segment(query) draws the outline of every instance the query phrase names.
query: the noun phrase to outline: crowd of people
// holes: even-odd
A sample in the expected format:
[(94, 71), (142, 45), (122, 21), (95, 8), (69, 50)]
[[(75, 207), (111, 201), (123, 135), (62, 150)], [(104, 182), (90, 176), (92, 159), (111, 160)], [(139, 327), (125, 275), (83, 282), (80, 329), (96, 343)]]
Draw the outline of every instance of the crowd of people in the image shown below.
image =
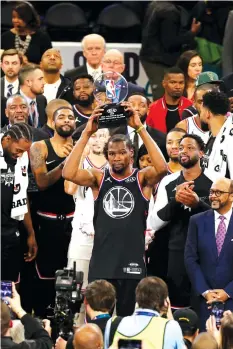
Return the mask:
[[(105, 39), (97, 34), (89, 34), (82, 39), (83, 54), (86, 60), (84, 65), (62, 73), (62, 55), (51, 44), (48, 37), (40, 31), (38, 16), (32, 4), (24, 1), (13, 8), (12, 18), (13, 28), (4, 34), (5, 46), (1, 58), (1, 67), (4, 74), (1, 79), (1, 100), (2, 104), (0, 157), (1, 171), (1, 280), (12, 283), (12, 295), (1, 300), (1, 332), (3, 348), (52, 348), (54, 340), (56, 349), (104, 349), (120, 347), (121, 340), (140, 340), (142, 347), (161, 348), (233, 349), (233, 154), (233, 72), (220, 79), (214, 71), (203, 71), (203, 60), (199, 52), (188, 50), (180, 55), (164, 56), (163, 64), (146, 61), (147, 50), (142, 48), (142, 63), (150, 79), (155, 100), (150, 102), (143, 87), (129, 82), (125, 99), (119, 102), (127, 115), (125, 122), (116, 127), (100, 127), (99, 118), (104, 114), (104, 106), (109, 102), (107, 93), (95, 94), (95, 80), (102, 74), (112, 74), (121, 88), (120, 80), (125, 71), (124, 56), (116, 49), (107, 50)], [(51, 310), (57, 303), (55, 287), (56, 271), (74, 267), (74, 261), (83, 278), (81, 282), (83, 299), (78, 306), (75, 331), (72, 335), (59, 337), (48, 319)], [(185, 34), (181, 41), (193, 39), (201, 24), (194, 19), (190, 32)], [(172, 66), (164, 68), (167, 58), (172, 59)]]

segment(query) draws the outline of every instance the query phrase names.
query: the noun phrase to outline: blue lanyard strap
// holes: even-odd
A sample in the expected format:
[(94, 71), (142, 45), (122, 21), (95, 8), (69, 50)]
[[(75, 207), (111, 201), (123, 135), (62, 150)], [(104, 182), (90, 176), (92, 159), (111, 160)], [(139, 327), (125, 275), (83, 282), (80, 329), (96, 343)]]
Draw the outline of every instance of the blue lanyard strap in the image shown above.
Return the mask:
[(136, 310), (135, 315), (141, 315), (153, 317), (156, 316), (157, 317), (159, 316), (155, 314), (155, 313), (143, 311), (137, 311)]
[(99, 314), (101, 315), (97, 315), (94, 319), (94, 320), (104, 318), (110, 318), (110, 315), (108, 314)]

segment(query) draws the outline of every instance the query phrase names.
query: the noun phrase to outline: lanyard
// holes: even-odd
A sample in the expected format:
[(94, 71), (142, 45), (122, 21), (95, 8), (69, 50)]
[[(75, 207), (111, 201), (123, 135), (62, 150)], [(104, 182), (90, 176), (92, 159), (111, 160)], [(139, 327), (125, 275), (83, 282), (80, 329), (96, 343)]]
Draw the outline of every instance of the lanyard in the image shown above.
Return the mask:
[(95, 320), (103, 318), (110, 318), (110, 315), (108, 314), (99, 314), (101, 315), (97, 315), (94, 319)]
[(143, 311), (137, 311), (136, 310), (135, 315), (140, 315), (154, 317), (154, 316), (158, 317), (159, 316), (155, 314), (155, 313)]

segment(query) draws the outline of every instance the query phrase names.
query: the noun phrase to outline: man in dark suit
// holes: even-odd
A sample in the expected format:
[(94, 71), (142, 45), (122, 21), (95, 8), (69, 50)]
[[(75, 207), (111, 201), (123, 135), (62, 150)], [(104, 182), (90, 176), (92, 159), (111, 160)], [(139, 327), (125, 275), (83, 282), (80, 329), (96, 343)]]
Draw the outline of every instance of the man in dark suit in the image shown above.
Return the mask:
[[(20, 122), (28, 123), (29, 115), (29, 108), (26, 99), (21, 95), (19, 93), (8, 98), (6, 105), (5, 114), (9, 121), (9, 124), (4, 126), (1, 130), (2, 133), (6, 132), (11, 126), (17, 123), (22, 123)], [(49, 137), (46, 132), (40, 129), (33, 127), (29, 125), (30, 128), (32, 132), (33, 138), (33, 142), (43, 140), (49, 138)]]
[(44, 75), (42, 71), (39, 66), (35, 65), (27, 65), (20, 70), (19, 75), (20, 94), (25, 97), (26, 100), (29, 107), (29, 113), (30, 115), (28, 123), (32, 126), (38, 128), (43, 126), (47, 121), (45, 110), (47, 103), (46, 98), (42, 95), (44, 91)]
[(72, 80), (81, 74), (90, 74), (94, 78), (101, 74), (102, 70), (101, 69), (101, 62), (105, 52), (105, 41), (103, 37), (97, 34), (89, 34), (84, 37), (82, 41), (83, 55), (86, 59), (86, 63), (83, 65), (70, 70), (66, 71), (64, 75)]
[(60, 72), (62, 65), (62, 58), (59, 50), (55, 49), (56, 48), (51, 48), (44, 52), (43, 57), (42, 55), (40, 66), (44, 74), (44, 80), (45, 82), (43, 95), (46, 97), (48, 104), (52, 100), (57, 98), (61, 98), (66, 100), (71, 104), (73, 100), (73, 90), (71, 80), (68, 78), (63, 76)]
[(213, 302), (218, 301), (225, 303), (225, 309), (233, 311), (233, 217), (232, 211), (233, 195), (233, 181), (226, 178), (220, 178), (213, 183), (210, 190), (209, 200), (210, 200), (212, 209), (202, 213), (193, 216), (190, 220), (188, 233), (185, 250), (185, 265), (193, 288), (195, 292), (199, 297), (200, 302), (199, 315), (201, 322), (200, 330), (205, 330), (205, 323), (210, 314), (209, 308)]
[[(124, 70), (125, 70), (124, 57), (122, 53), (119, 50), (115, 49), (109, 49), (105, 54), (103, 58), (102, 65), (102, 71), (104, 72), (113, 71), (120, 74), (123, 74)], [(140, 93), (145, 95), (145, 92), (144, 88), (130, 82), (128, 82), (128, 93), (126, 97), (126, 98), (134, 93)], [(121, 92), (120, 94), (120, 101), (121, 99)]]
[(2, 53), (1, 60), (1, 68), (5, 75), (1, 79), (1, 95), (7, 98), (14, 94), (18, 93), (19, 87), (18, 75), (23, 61), (22, 56), (19, 55), (18, 51), (14, 49), (9, 49), (11, 50), (6, 50)]

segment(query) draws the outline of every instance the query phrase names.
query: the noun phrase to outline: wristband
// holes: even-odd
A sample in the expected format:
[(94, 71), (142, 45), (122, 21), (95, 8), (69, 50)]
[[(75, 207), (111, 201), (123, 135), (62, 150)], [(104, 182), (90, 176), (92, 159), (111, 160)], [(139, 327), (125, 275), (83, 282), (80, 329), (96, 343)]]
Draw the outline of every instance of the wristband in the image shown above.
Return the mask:
[(144, 125), (140, 126), (136, 131), (136, 133), (139, 133), (143, 128), (144, 130)]

